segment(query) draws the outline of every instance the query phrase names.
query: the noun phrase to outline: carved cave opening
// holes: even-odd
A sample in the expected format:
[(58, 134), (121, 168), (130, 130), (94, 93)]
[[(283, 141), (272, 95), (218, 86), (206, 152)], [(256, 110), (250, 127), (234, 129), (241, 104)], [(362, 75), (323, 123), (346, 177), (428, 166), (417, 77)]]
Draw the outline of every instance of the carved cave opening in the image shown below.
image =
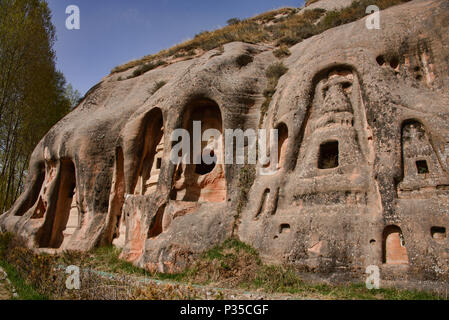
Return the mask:
[(399, 62), (400, 63), (398, 58), (396, 57), (392, 57), (390, 61), (390, 67), (393, 69), (397, 70), (399, 66)]
[(148, 120), (145, 125), (143, 152), (142, 159), (140, 163), (140, 167), (134, 194), (139, 195), (149, 195), (155, 192), (156, 190), (161, 168), (164, 149), (164, 132), (162, 111), (158, 108), (152, 110), (148, 116)]
[(164, 230), (163, 229), (163, 219), (166, 206), (167, 205), (162, 205), (158, 210), (155, 217), (152, 221), (152, 224), (149, 229), (147, 238), (150, 239), (158, 237)]
[[(226, 183), (224, 173), (224, 166), (217, 161), (223, 157), (223, 149), (222, 136), (223, 132), (222, 117), (220, 109), (217, 103), (208, 99), (197, 99), (187, 104), (183, 118), (183, 129), (187, 130), (192, 140), (190, 146), (190, 155), (193, 155), (191, 161), (200, 162), (197, 164), (186, 164), (182, 163), (177, 166), (174, 176), (174, 183), (171, 194), (171, 199), (174, 200), (190, 202), (215, 202), (217, 203), (226, 201)], [(198, 155), (194, 155), (194, 144), (199, 142), (193, 140), (195, 138), (194, 131), (194, 122), (201, 122), (201, 149)], [(210, 133), (212, 129), (217, 134), (206, 137), (203, 136), (205, 132)], [(208, 155), (210, 161), (205, 162), (204, 155)]]
[(106, 242), (108, 244), (112, 243), (118, 247), (122, 247), (125, 243), (126, 224), (124, 215), (122, 215), (122, 209), (124, 204), (125, 190), (124, 160), (123, 151), (121, 147), (118, 147), (116, 151), (116, 160), (115, 169), (112, 198), (110, 206), (110, 212), (111, 220), (109, 224), (109, 228)]
[(392, 56), (388, 57), (388, 60), (385, 56), (381, 55), (377, 57), (376, 60), (379, 66), (384, 66), (384, 67), (388, 65), (390, 67), (394, 70), (399, 71), (400, 63), (400, 61), (398, 57), (396, 56)]
[(73, 228), (65, 233), (71, 213), (75, 218), (71, 220), (77, 220), (78, 214), (78, 209), (72, 208), (76, 192), (76, 179), (75, 166), (72, 160), (68, 159), (61, 159), (58, 187), (51, 206), (47, 211), (44, 224), (41, 228), (38, 233), (37, 241), (40, 248), (52, 248), (57, 249), (61, 247), (65, 237), (69, 236), (71, 231), (73, 233)]
[(279, 228), (279, 234), (283, 234), (290, 233), (291, 229), (291, 228), (290, 224), (281, 224)]
[[(326, 69), (315, 76), (308, 109), (309, 115), (305, 120), (306, 122), (301, 129), (302, 142), (296, 163), (296, 167), (300, 166), (299, 172), (300, 178), (312, 178), (327, 175), (331, 175), (333, 171), (323, 171), (321, 170), (340, 168), (340, 174), (350, 174), (356, 167), (360, 168), (359, 164), (365, 160), (360, 143), (362, 136), (355, 126), (356, 122), (360, 122), (359, 114), (355, 114), (354, 108), (361, 106), (360, 85), (356, 73), (346, 66), (336, 68)], [(297, 163), (302, 160), (302, 164)]]
[(320, 145), (319, 153), (318, 164), (319, 169), (328, 169), (337, 168), (339, 165), (339, 142), (337, 141), (330, 141), (324, 143)]
[(431, 234), (433, 239), (438, 240), (442, 240), (446, 239), (447, 236), (446, 229), (445, 227), (432, 227), (431, 230)]
[(402, 148), (402, 175), (403, 187), (412, 184), (413, 188), (415, 188), (419, 185), (423, 185), (423, 181), (428, 178), (430, 173), (435, 174), (440, 171), (436, 153), (433, 148), (430, 137), (424, 125), (419, 121), (412, 119), (404, 122), (402, 126), (402, 136), (401, 140)]
[(264, 212), (268, 198), (270, 194), (270, 190), (268, 187), (264, 192), (262, 196), (262, 198), (259, 205), (257, 212), (254, 219), (257, 220), (258, 220), (262, 213)]
[(286, 159), (286, 151), (288, 143), (288, 128), (285, 123), (281, 123), (277, 128), (278, 132), (278, 168), (280, 169), (284, 167)]
[(385, 63), (385, 58), (381, 55), (377, 57), (376, 60), (379, 65), (379, 66), (383, 66)]
[(401, 229), (397, 226), (389, 226), (385, 228), (383, 235), (383, 263), (386, 264), (396, 265), (409, 263), (405, 240)]
[(427, 174), (429, 173), (429, 169), (428, 164), (426, 160), (418, 160), (420, 161), (416, 161), (416, 165), (418, 174)]

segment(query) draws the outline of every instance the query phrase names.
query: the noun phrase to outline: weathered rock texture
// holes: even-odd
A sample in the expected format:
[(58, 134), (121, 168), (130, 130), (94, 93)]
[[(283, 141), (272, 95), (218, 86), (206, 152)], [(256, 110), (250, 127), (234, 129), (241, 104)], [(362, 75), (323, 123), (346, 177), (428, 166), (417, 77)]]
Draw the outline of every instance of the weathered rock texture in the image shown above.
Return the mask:
[[(267, 129), (278, 128), (280, 139), (280, 164), (275, 175), (262, 176), (259, 166), (246, 203), (242, 206), (239, 180), (243, 165), (173, 165), (169, 158), (171, 148), (170, 135), (177, 127), (192, 131), (192, 121), (202, 120), (204, 129), (258, 129), (267, 81), (264, 71), (277, 60), (268, 46), (232, 43), (194, 59), (158, 68), (135, 78), (126, 79), (134, 70), (108, 76), (93, 89), (76, 109), (57, 124), (37, 146), (31, 160), (27, 188), (10, 211), (0, 217), (1, 229), (11, 231), (25, 238), (30, 247), (63, 250), (88, 250), (99, 245), (114, 244), (123, 247), (122, 258), (149, 269), (175, 273), (190, 264), (198, 254), (232, 236), (236, 236), (255, 247), (268, 262), (293, 264), (306, 270), (325, 272), (364, 270), (369, 265), (383, 266), (392, 275), (419, 275), (425, 278), (442, 279), (449, 275), (449, 115), (449, 2), (442, 0), (410, 2), (381, 12), (381, 30), (368, 30), (363, 20), (332, 29), (290, 48), (292, 53), (283, 63), (290, 69), (280, 80), (262, 126)], [(166, 85), (152, 95), (152, 89), (157, 81), (166, 81)], [(224, 150), (213, 150), (221, 158)], [(205, 142), (202, 148), (213, 148)]]

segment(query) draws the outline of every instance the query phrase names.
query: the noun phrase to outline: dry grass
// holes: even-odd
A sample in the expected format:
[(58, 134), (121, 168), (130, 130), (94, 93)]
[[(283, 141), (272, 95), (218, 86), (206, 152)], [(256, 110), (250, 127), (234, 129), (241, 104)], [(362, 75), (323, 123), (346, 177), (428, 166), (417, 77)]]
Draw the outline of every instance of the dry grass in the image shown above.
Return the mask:
[(256, 251), (249, 246), (235, 239), (226, 240), (222, 245), (215, 247), (203, 254), (189, 271), (185, 273), (184, 277), (196, 283), (205, 284), (210, 284), (232, 288), (239, 287), (243, 283), (247, 283), (253, 281), (258, 270), (262, 263)]
[(273, 53), (277, 58), (281, 59), (287, 57), (291, 55), (291, 53), (287, 45), (281, 45), (278, 49), (274, 50)]
[(149, 62), (140, 66), (135, 70), (134, 71), (132, 75), (128, 77), (128, 79), (131, 78), (139, 76), (143, 74), (160, 66), (163, 66), (167, 64), (166, 62), (161, 60), (158, 60), (154, 62)]
[[(205, 295), (202, 291), (185, 284), (167, 283), (160, 283), (141, 277), (147, 277), (151, 275), (144, 270), (134, 267), (130, 263), (117, 259), (120, 251), (114, 248), (101, 248), (89, 253), (73, 252), (66, 252), (60, 255), (37, 254), (30, 250), (25, 248), (20, 240), (8, 234), (0, 234), (0, 265), (7, 266), (8, 273), (22, 298), (28, 299), (89, 300), (162, 300), (197, 299)], [(70, 290), (66, 288), (67, 275), (65, 271), (68, 265), (74, 265), (80, 267), (80, 280), (81, 286), (80, 290)]]
[(160, 89), (168, 83), (165, 81), (157, 81), (154, 85), (152, 89), (150, 90), (150, 94), (153, 95)]
[[(262, 14), (253, 18), (234, 23), (223, 28), (211, 32), (205, 31), (200, 33), (193, 39), (153, 55), (146, 56), (139, 60), (132, 61), (128, 63), (113, 69), (112, 73), (122, 72), (134, 67), (151, 62), (172, 57), (182, 57), (186, 55), (191, 56), (193, 52), (198, 55), (210, 50), (217, 48), (227, 43), (238, 41), (255, 44), (258, 43), (265, 43), (273, 41), (273, 38), (265, 28), (265, 23), (276, 21), (276, 16), (283, 15), (292, 16), (296, 13), (296, 9), (292, 8), (283, 8), (277, 10)], [(286, 18), (280, 18), (280, 21)]]
[[(218, 30), (202, 32), (190, 40), (155, 54), (146, 56), (141, 59), (132, 61), (113, 69), (110, 73), (119, 73), (138, 66), (169, 63), (175, 59), (184, 57), (188, 59), (199, 56), (208, 51), (219, 47), (227, 43), (238, 41), (253, 44), (271, 44), (291, 46), (331, 28), (360, 19), (366, 15), (365, 10), (368, 5), (376, 5), (381, 9), (406, 2), (411, 0), (363, 0), (354, 2), (351, 6), (338, 11), (326, 12), (321, 9), (308, 10), (301, 14), (297, 14), (298, 9), (292, 8), (283, 8), (265, 13), (255, 17), (241, 21), (233, 20), (231, 24)], [(142, 74), (140, 67), (134, 76)]]
[[(191, 268), (180, 274), (151, 274), (118, 258), (120, 251), (112, 247), (98, 249), (90, 253), (68, 252), (58, 256), (38, 255), (23, 247), (23, 243), (10, 235), (0, 233), (0, 263), (9, 265), (8, 273), (20, 281), (13, 281), (16, 288), (21, 289), (16, 283), (20, 283), (29, 299), (46, 299), (95, 300), (141, 300), (202, 299), (209, 298), (220, 299), (225, 298), (222, 291), (213, 287), (219, 286), (231, 289), (242, 289), (268, 293), (287, 293), (300, 297), (320, 299), (367, 299), (412, 300), (440, 299), (436, 296), (423, 292), (386, 289), (371, 291), (361, 284), (354, 284), (343, 286), (306, 284), (292, 267), (267, 265), (263, 264), (256, 250), (236, 239), (230, 239), (204, 253)], [(81, 267), (81, 290), (67, 290), (65, 283), (68, 277), (64, 270), (67, 265), (75, 265)], [(156, 281), (157, 279), (170, 281)]]

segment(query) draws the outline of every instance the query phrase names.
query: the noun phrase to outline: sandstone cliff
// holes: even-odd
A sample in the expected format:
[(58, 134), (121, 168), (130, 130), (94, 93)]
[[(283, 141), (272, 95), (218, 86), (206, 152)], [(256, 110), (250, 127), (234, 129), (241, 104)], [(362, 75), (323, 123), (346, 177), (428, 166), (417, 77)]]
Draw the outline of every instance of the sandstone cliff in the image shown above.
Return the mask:
[[(144, 268), (166, 272), (176, 272), (188, 266), (198, 254), (234, 235), (256, 248), (267, 261), (292, 264), (309, 271), (327, 272), (363, 270), (370, 265), (378, 265), (393, 275), (422, 274), (430, 278), (443, 278), (449, 275), (449, 158), (449, 38), (448, 34), (449, 2), (442, 0), (416, 0), (381, 11), (381, 30), (367, 30), (364, 19), (334, 28), (307, 39), (290, 48), (291, 55), (282, 61), (288, 70), (279, 81), (265, 113), (260, 111), (267, 99), (263, 92), (269, 85), (265, 70), (280, 60), (272, 54), (275, 48), (268, 44), (230, 43), (189, 60), (174, 62), (133, 77), (136, 67), (109, 75), (90, 91), (78, 107), (55, 126), (40, 142), (32, 156), (26, 189), (10, 211), (0, 216), (1, 230), (14, 232), (25, 239), (30, 247), (59, 250), (85, 250), (112, 243), (123, 248), (122, 257)], [(279, 165), (274, 176), (260, 175), (261, 166), (219, 165), (209, 169), (194, 165), (176, 166), (169, 159), (171, 147), (170, 134), (177, 128), (190, 129), (195, 120), (222, 132), (226, 129), (279, 129)], [(321, 7), (327, 10), (328, 0)]]

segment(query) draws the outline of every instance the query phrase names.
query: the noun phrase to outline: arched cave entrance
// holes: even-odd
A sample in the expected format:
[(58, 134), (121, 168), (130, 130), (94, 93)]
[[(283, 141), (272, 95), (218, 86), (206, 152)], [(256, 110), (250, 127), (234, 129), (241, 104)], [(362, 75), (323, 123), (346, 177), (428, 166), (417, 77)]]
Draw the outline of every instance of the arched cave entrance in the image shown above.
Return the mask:
[(64, 235), (70, 215), (71, 211), (74, 213), (72, 206), (76, 190), (76, 179), (75, 166), (72, 160), (68, 159), (62, 159), (60, 165), (60, 169), (57, 180), (58, 179), (56, 191), (51, 202), (51, 205), (46, 212), (44, 224), (38, 232), (37, 237), (37, 241), (40, 248), (60, 248), (64, 240)]
[(163, 229), (163, 222), (164, 214), (166, 206), (162, 205), (158, 210), (155, 217), (152, 221), (152, 224), (149, 229), (147, 237), (149, 239), (155, 238), (161, 234), (164, 230)]
[[(175, 200), (193, 202), (224, 202), (226, 198), (226, 184), (224, 174), (224, 166), (217, 161), (223, 157), (223, 142), (216, 139), (224, 139), (221, 137), (212, 137), (207, 141), (201, 141), (201, 154), (208, 154), (213, 159), (212, 163), (205, 163), (203, 157), (197, 160), (198, 164), (179, 164), (176, 170), (174, 180), (175, 180), (170, 199)], [(193, 141), (194, 137), (193, 126), (195, 120), (201, 122), (201, 138), (206, 130), (213, 129), (218, 131), (222, 135), (223, 134), (222, 117), (218, 104), (211, 100), (205, 99), (197, 99), (187, 105), (183, 118), (183, 128), (188, 131), (192, 140), (190, 144), (190, 154), (193, 155)]]
[(123, 149), (119, 146), (116, 150), (116, 161), (115, 165), (113, 186), (110, 204), (110, 219), (108, 227), (106, 243), (108, 244), (112, 243), (118, 247), (123, 247), (125, 243), (126, 229), (126, 224), (125, 217), (122, 213), (124, 203), (125, 191), (124, 160)]
[(278, 168), (281, 169), (284, 167), (286, 159), (286, 151), (288, 143), (288, 129), (285, 123), (280, 123), (277, 128), (278, 132)]
[(398, 226), (389, 226), (385, 228), (383, 236), (383, 263), (392, 265), (407, 264), (409, 263), (406, 245), (402, 231)]
[(146, 117), (148, 119), (145, 123), (144, 131), (145, 130), (143, 142), (144, 141), (142, 157), (140, 164), (139, 171), (135, 188), (134, 194), (139, 195), (149, 195), (155, 192), (156, 190), (160, 172), (162, 165), (162, 158), (164, 150), (164, 138), (163, 118), (162, 111), (158, 108), (154, 108)]

